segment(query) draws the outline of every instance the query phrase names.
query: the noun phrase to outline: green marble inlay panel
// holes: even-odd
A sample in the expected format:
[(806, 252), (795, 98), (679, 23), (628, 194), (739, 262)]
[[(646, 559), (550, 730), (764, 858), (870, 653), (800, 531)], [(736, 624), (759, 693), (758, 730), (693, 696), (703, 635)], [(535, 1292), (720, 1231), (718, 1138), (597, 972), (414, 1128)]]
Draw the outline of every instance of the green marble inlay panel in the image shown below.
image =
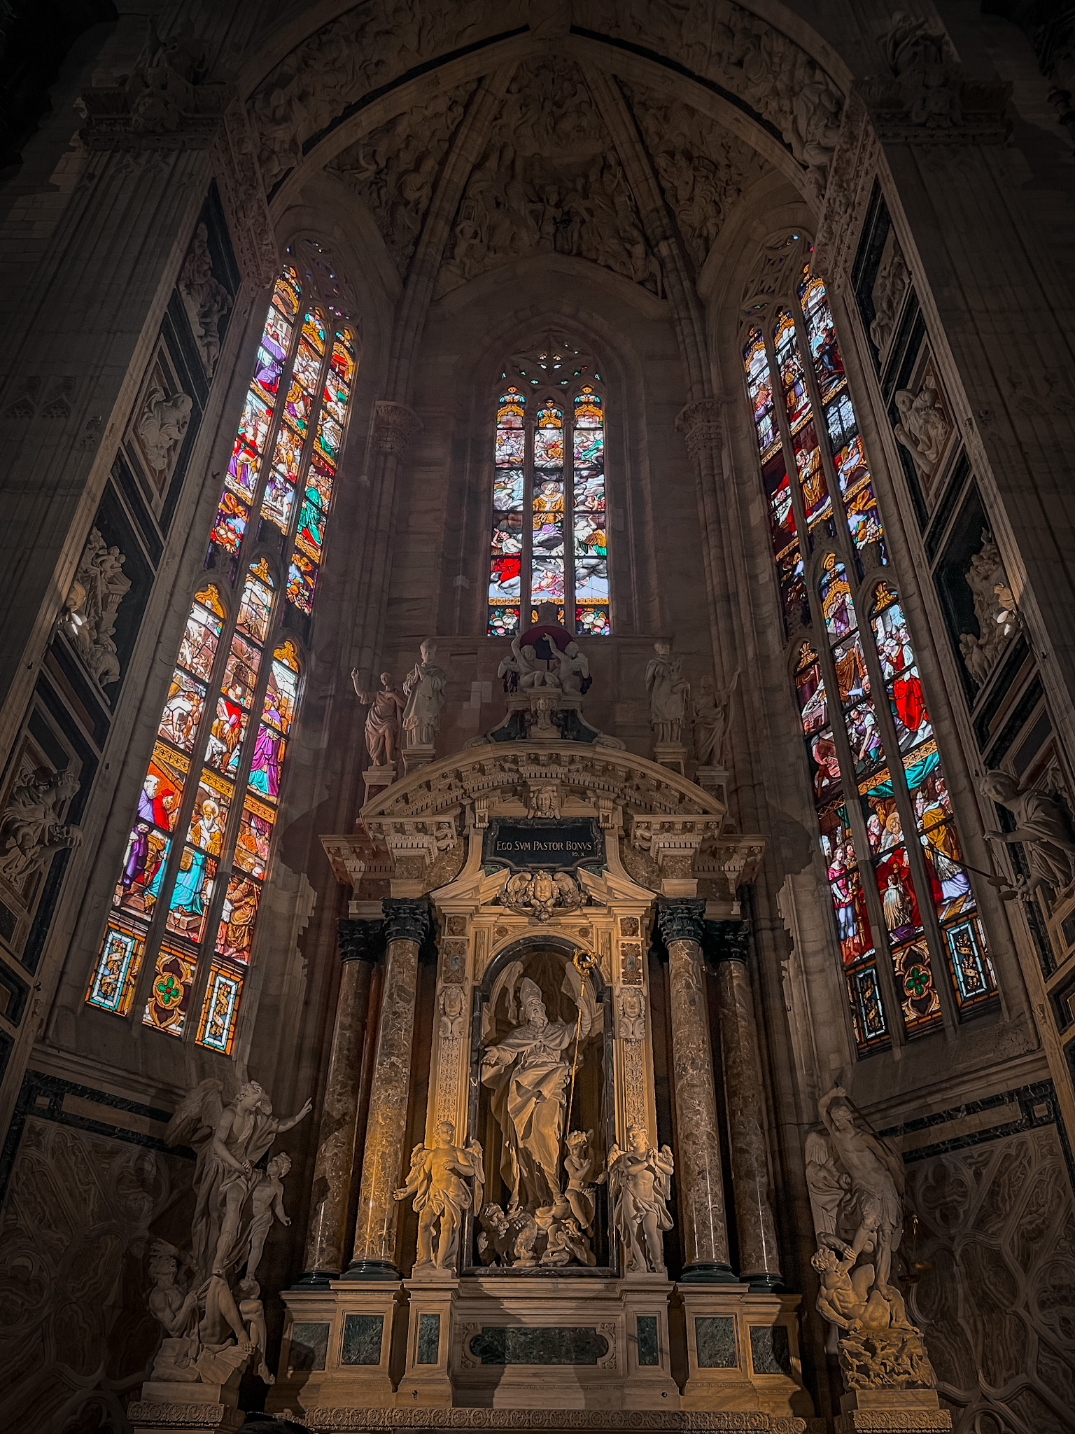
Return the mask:
[(289, 1365), (293, 1371), (320, 1371), (326, 1368), (327, 1351), (330, 1323), (324, 1323), (295, 1323), (292, 1328), (289, 1358)]
[(658, 1316), (636, 1316), (637, 1344), (637, 1356), (639, 1366), (659, 1366)]
[(434, 1365), (438, 1364), (440, 1324), (440, 1313), (420, 1313), (418, 1323), (416, 1363), (420, 1365)]
[(749, 1326), (753, 1370), (757, 1374), (780, 1374), (792, 1376), (792, 1369), (788, 1329), (782, 1325), (772, 1326)]
[(735, 1368), (738, 1364), (734, 1318), (725, 1316), (715, 1317), (695, 1317), (695, 1332), (698, 1364), (700, 1368)]
[(595, 1365), (609, 1353), (609, 1340), (592, 1327), (484, 1327), (469, 1340), (469, 1353), (484, 1365), (530, 1364), (535, 1365)]
[(363, 1315), (347, 1314), (345, 1318), (341, 1360), (342, 1365), (376, 1365), (380, 1364), (384, 1315)]

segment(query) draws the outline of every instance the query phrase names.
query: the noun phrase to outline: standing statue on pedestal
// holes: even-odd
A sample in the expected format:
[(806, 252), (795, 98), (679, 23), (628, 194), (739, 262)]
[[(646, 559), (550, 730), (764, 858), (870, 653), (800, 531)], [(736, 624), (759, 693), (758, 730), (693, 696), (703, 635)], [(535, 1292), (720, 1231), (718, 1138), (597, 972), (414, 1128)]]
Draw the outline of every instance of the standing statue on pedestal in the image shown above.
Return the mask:
[(408, 748), (419, 746), (433, 747), (439, 727), (439, 714), (444, 702), (444, 691), (447, 681), (447, 672), (435, 664), (436, 644), (431, 638), (421, 643), (421, 657), (404, 681), (403, 689), (406, 700), (402, 723), (405, 743)]
[(608, 1177), (615, 1227), (624, 1245), (627, 1271), (663, 1272), (665, 1268), (662, 1234), (674, 1225), (668, 1207), (674, 1163), (671, 1150), (666, 1144), (658, 1151), (648, 1144), (645, 1127), (632, 1123), (627, 1132), (628, 1148), (624, 1150), (614, 1143), (608, 1156)]
[[(396, 1201), (413, 1194), (413, 1208), (419, 1216), (415, 1270), (433, 1265), (442, 1270), (454, 1268), (464, 1212), (481, 1210), (484, 1185), (483, 1154), (481, 1145), (473, 1140), (465, 1149), (454, 1145), (455, 1128), (451, 1121), (442, 1121), (436, 1127), (434, 1147), (414, 1146), (407, 1183), (393, 1193)], [(439, 1229), (435, 1257), (433, 1250), (433, 1232), (439, 1219)]]
[(718, 694), (713, 677), (707, 675), (701, 678), (699, 694), (693, 704), (693, 718), (695, 749), (698, 764), (702, 766), (724, 766), (724, 749), (728, 734), (731, 702), (738, 684), (739, 672), (737, 668), (729, 687)]
[(650, 719), (655, 741), (658, 745), (680, 744), (686, 716), (690, 688), (683, 675), (681, 661), (672, 654), (671, 642), (662, 639), (653, 644), (656, 655), (647, 665), (645, 681), (650, 700)]
[(365, 739), (371, 764), (376, 767), (395, 767), (400, 744), (400, 721), (407, 700), (392, 686), (390, 673), (380, 674), (381, 689), (373, 694), (360, 687), (357, 670), (353, 669), (351, 675), (359, 699), (370, 707), (365, 724)]
[(570, 1069), (562, 1054), (577, 1040), (584, 1041), (589, 1033), (591, 1021), (581, 990), (578, 999), (581, 1023), (549, 1022), (539, 986), (526, 976), (519, 983), (519, 1002), (524, 1019), (498, 1044), (486, 1048), (481, 1059), (481, 1081), (492, 1091), (492, 1111), (504, 1137), (500, 1171), (510, 1192), (509, 1211), (515, 1211), (521, 1204), (531, 1209), (555, 1203), (562, 1197), (559, 1168)]
[(1015, 842), (1023, 844), (1030, 869), (1030, 880), (1021, 880), (1006, 896), (1018, 895), (1029, 899), (1040, 886), (1051, 887), (1060, 892), (1070, 885), (1075, 875), (1075, 848), (1064, 812), (1058, 800), (1047, 792), (1032, 789), (1020, 793), (1016, 779), (1005, 772), (993, 769), (978, 781), (980, 789), (986, 797), (1008, 809), (1015, 816), (1016, 824), (1014, 831), (987, 830), (985, 834), (991, 841), (1009, 844)]
[[(900, 1155), (871, 1129), (839, 1085), (820, 1097), (818, 1109), (825, 1133), (816, 1132), (807, 1137), (806, 1175), (819, 1248), (811, 1261), (821, 1280), (817, 1310), (839, 1331), (840, 1364), (848, 1389), (932, 1387), (936, 1382), (918, 1329), (908, 1318), (903, 1297), (892, 1281), (892, 1259), (903, 1234), (904, 1169)], [(868, 1263), (858, 1263), (864, 1254), (872, 1257)]]

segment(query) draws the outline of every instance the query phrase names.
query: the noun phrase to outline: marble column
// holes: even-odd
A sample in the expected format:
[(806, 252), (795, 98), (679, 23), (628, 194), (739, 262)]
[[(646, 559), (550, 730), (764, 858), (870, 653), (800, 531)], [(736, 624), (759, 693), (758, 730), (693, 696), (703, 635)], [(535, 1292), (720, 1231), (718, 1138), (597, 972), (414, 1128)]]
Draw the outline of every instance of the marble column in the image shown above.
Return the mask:
[(353, 1259), (343, 1278), (381, 1280), (401, 1278), (394, 1262), (399, 1209), (392, 1192), (403, 1182), (403, 1164), (411, 1084), (411, 1066), (419, 949), (432, 927), (427, 899), (385, 898), (383, 902), (386, 961), (363, 1159)]
[(720, 1011), (721, 1046), (726, 1107), (728, 1114), (731, 1169), (739, 1252), (740, 1280), (758, 1291), (773, 1290), (781, 1284), (779, 1253), (772, 1207), (764, 1093), (756, 1024), (747, 962), (750, 946), (748, 926), (742, 920), (707, 924), (707, 953), (716, 966)]
[(347, 1214), (355, 1150), (356, 1124), (372, 970), (384, 952), (384, 922), (342, 919), (339, 924), (339, 944), (342, 966), (312, 1188), (303, 1273), (295, 1288), (324, 1287), (342, 1271)]
[(685, 1256), (682, 1281), (735, 1282), (730, 1265), (706, 990), (706, 976), (701, 944), (705, 900), (689, 898), (667, 898), (657, 901), (657, 923), (669, 957), (670, 1008), (678, 1151), (676, 1177)]

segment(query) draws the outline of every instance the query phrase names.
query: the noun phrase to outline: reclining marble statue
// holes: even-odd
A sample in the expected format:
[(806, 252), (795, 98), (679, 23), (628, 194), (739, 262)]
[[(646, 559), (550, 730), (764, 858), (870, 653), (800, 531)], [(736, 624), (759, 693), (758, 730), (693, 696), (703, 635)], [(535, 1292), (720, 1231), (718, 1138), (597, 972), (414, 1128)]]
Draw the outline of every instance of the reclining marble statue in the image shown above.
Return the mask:
[[(291, 1118), (275, 1117), (263, 1087), (253, 1080), (242, 1085), (226, 1105), (220, 1080), (202, 1081), (178, 1106), (164, 1134), (167, 1145), (190, 1144), (197, 1154), (193, 1183), (195, 1200), (189, 1251), (158, 1241), (152, 1250), (149, 1271), (153, 1286), (148, 1305), (165, 1330), (165, 1337), (150, 1374), (155, 1384), (172, 1382), (235, 1385), (253, 1352), (258, 1352), (260, 1377), (272, 1382), (264, 1360), (264, 1314), (255, 1272), (273, 1217), (289, 1224), (283, 1205), (283, 1177), (290, 1171), (291, 1160), (281, 1151), (264, 1171), (255, 1168), (278, 1135), (292, 1128), (311, 1111), (310, 1100)], [(181, 1278), (180, 1268), (189, 1273), (189, 1282)], [(245, 1278), (236, 1279), (245, 1264)]]
[(850, 1390), (878, 1388), (901, 1389), (934, 1387), (935, 1381), (920, 1331), (907, 1315), (904, 1298), (893, 1282), (892, 1263), (903, 1234), (904, 1167), (899, 1154), (871, 1129), (842, 1086), (834, 1086), (819, 1099), (818, 1111), (825, 1132), (812, 1132), (806, 1142), (806, 1172), (818, 1249), (811, 1261), (821, 1280), (816, 1308), (837, 1330), (839, 1359), (845, 1382)]

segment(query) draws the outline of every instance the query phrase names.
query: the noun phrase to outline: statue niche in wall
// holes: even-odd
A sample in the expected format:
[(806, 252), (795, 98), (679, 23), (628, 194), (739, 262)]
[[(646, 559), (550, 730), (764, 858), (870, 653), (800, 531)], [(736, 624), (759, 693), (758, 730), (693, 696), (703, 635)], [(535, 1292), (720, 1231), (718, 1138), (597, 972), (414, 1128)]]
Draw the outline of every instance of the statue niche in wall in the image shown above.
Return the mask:
[[(478, 1120), (490, 1157), (485, 1170), (493, 1199), (480, 1210), (477, 1249), (481, 1261), (489, 1266), (542, 1267), (598, 1263), (591, 1244), (607, 1239), (596, 1193), (605, 1176), (594, 1177), (602, 1162), (593, 1147), (593, 1131), (601, 1129), (604, 1116), (604, 1082), (601, 1033), (603, 1014), (586, 973), (591, 962), (580, 952), (577, 965), (556, 951), (537, 951), (509, 964), (494, 983), (483, 1011), (483, 1046), (479, 1068)], [(576, 1116), (587, 1129), (571, 1128)]]
[(960, 650), (970, 676), (977, 688), (985, 682), (1016, 628), (1015, 605), (997, 545), (988, 530), (982, 530), (980, 551), (973, 555), (965, 575), (965, 580), (972, 594), (979, 635), (961, 633), (959, 640)]
[(821, 1096), (817, 1108), (825, 1131), (810, 1134), (806, 1147), (806, 1174), (818, 1248), (811, 1261), (821, 1280), (816, 1308), (837, 1330), (840, 1367), (848, 1389), (884, 1388), (897, 1389), (934, 1387), (935, 1379), (919, 1330), (907, 1315), (904, 1298), (892, 1279), (892, 1262), (903, 1235), (905, 1170), (900, 1155), (874, 1132), (840, 1085)]
[(65, 602), (63, 625), (88, 670), (101, 687), (115, 683), (120, 678), (120, 663), (113, 637), (119, 607), (132, 582), (121, 572), (126, 558), (117, 546), (109, 546), (95, 526), (88, 537)]

